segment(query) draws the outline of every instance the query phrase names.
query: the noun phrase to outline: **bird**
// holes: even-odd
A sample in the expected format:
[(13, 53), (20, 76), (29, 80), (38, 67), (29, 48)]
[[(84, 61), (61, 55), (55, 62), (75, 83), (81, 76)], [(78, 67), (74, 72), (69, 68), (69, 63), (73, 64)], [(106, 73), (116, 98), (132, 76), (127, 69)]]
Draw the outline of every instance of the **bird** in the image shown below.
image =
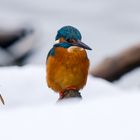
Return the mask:
[(79, 98), (82, 95), (79, 95), (79, 90), (84, 89), (82, 88), (86, 85), (88, 72), (90, 63), (87, 54), (86, 50), (92, 50), (89, 46), (82, 42), (82, 36), (79, 30), (76, 28), (72, 26), (68, 25), (69, 26), (64, 26), (57, 31), (57, 34), (55, 38), (55, 43), (48, 53), (46, 61), (46, 79), (48, 87), (52, 89), (54, 92), (59, 93), (59, 99), (63, 99), (65, 97), (74, 97), (78, 96), (76, 94), (78, 93)]

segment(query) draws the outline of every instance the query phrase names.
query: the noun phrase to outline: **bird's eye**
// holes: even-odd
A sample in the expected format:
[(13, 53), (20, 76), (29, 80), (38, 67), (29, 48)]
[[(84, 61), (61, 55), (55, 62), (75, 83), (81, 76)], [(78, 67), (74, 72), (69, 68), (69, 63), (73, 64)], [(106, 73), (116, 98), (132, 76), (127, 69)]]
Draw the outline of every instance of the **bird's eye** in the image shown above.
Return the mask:
[(65, 40), (70, 43), (71, 43), (71, 40), (69, 39)]
[(72, 39), (67, 39), (66, 41), (70, 43), (74, 43), (76, 41)]

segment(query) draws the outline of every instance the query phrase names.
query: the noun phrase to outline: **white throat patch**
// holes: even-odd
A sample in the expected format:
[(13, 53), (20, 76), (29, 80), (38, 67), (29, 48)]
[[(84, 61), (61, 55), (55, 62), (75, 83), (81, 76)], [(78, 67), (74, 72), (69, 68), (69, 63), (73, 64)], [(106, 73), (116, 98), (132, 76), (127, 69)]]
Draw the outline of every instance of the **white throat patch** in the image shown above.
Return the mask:
[(83, 51), (84, 49), (77, 46), (72, 46), (70, 47), (66, 50), (70, 53), (77, 51)]
[(60, 43), (60, 39), (59, 39), (55, 41), (56, 45), (58, 43)]

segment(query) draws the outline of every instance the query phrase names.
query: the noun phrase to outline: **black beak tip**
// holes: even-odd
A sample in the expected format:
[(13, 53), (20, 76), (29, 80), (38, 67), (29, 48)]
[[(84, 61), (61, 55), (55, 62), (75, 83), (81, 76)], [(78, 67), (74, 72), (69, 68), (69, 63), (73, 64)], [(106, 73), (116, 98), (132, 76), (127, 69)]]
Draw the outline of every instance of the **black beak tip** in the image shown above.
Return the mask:
[(89, 47), (88, 51), (89, 50), (91, 50), (93, 49)]
[(78, 41), (78, 46), (85, 49), (90, 50), (92, 50), (89, 46), (84, 43), (80, 41)]

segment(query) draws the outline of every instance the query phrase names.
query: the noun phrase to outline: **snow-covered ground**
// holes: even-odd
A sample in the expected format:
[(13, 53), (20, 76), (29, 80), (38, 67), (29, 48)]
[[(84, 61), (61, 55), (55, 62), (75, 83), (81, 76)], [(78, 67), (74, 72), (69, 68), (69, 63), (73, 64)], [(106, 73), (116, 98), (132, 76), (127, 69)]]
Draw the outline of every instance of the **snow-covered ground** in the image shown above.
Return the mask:
[[(84, 1), (74, 0), (76, 1), (71, 0), (63, 1), (65, 0), (53, 1), (41, 0), (37, 1), (33, 0), (0, 0), (0, 26), (4, 29), (9, 29), (24, 25), (30, 25), (35, 28), (38, 38), (35, 45), (37, 48), (35, 52), (26, 62), (32, 65), (21, 67), (8, 67), (0, 68), (0, 94), (2, 94), (6, 103), (5, 107), (0, 103), (0, 140), (28, 140), (65, 139), (78, 139), (83, 140), (87, 139), (104, 140), (140, 140), (140, 115), (139, 111), (140, 101), (140, 68), (126, 75), (120, 80), (113, 84), (101, 79), (96, 78), (89, 76), (86, 87), (82, 91), (83, 101), (70, 101), (57, 103), (58, 95), (48, 88), (45, 81), (45, 68), (44, 66), (47, 53), (54, 42), (54, 38), (57, 30), (64, 25), (73, 25), (80, 29), (80, 30), (83, 35), (83, 41), (93, 48), (93, 51), (89, 51), (88, 53), (92, 66), (93, 67), (106, 56), (115, 54), (130, 45), (140, 42), (140, 7), (140, 0), (88, 0)], [(34, 64), (40, 64), (37, 66), (32, 66)]]
[[(4, 97), (6, 100), (6, 105), (3, 109), (8, 109), (23, 106), (27, 106), (39, 104), (44, 104), (46, 103), (50, 105), (54, 105), (58, 99), (58, 95), (48, 88), (47, 86), (45, 76), (46, 78), (45, 67), (37, 66), (26, 66), (24, 67), (9, 67), (1, 68), (0, 71), (0, 92)], [(112, 84), (101, 79), (97, 79), (90, 76), (89, 76), (87, 85), (82, 91), (83, 95), (82, 95), (84, 99), (82, 100), (89, 101), (95, 99), (111, 96), (116, 94), (119, 95), (120, 91), (119, 89)], [(105, 88), (104, 92), (101, 91)], [(114, 92), (116, 89), (116, 93), (114, 93)]]
[(53, 93), (46, 85), (45, 78), (45, 72), (44, 67), (36, 66), (28, 66), (24, 67), (20, 67), (0, 68), (0, 91), (5, 99), (6, 106), (0, 105), (0, 139), (5, 140), (29, 140), (33, 139), (35, 140), (42, 139), (40, 140), (53, 139), (66, 139), (71, 140), (82, 139), (80, 140), (90, 139), (103, 140), (101, 139), (110, 140), (125, 140), (123, 139), (131, 140), (135, 139), (136, 140), (140, 140), (140, 114), (139, 110), (140, 102), (140, 97), (139, 90), (137, 89), (130, 91), (123, 90), (119, 89), (112, 84), (105, 81), (101, 79), (94, 78), (89, 76), (88, 81), (86, 87), (82, 91), (83, 101), (75, 100), (70, 100), (63, 102), (57, 102), (58, 95)]

